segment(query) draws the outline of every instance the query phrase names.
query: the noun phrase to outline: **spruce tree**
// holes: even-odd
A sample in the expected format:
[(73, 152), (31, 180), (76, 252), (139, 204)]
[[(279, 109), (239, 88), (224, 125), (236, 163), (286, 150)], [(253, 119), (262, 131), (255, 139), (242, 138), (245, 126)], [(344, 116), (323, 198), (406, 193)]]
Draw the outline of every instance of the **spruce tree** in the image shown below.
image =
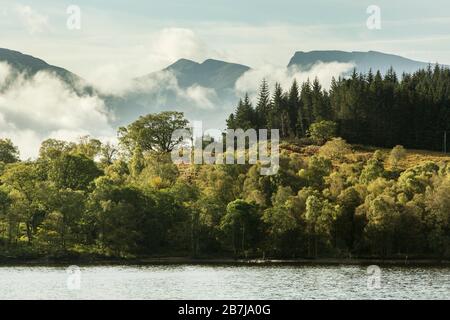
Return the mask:
[(303, 128), (307, 129), (314, 122), (313, 118), (312, 105), (312, 100), (311, 85), (309, 79), (307, 81), (302, 84), (301, 89), (300, 99), (301, 103), (301, 110), (300, 110), (302, 117), (301, 121), (302, 123)]
[(281, 129), (282, 125), (281, 120), (281, 114), (283, 111), (283, 103), (284, 105), (283, 96), (283, 92), (281, 87), (279, 83), (275, 83), (275, 88), (270, 104), (270, 108), (267, 120), (268, 128), (275, 129)]
[(267, 117), (270, 107), (270, 94), (268, 86), (266, 79), (263, 79), (259, 89), (257, 105), (256, 104), (257, 126), (259, 128), (267, 128)]
[(291, 124), (290, 128), (292, 133), (297, 136), (299, 133), (304, 134), (302, 120), (298, 120), (302, 118), (302, 113), (300, 109), (300, 101), (298, 85), (295, 78), (290, 89), (288, 97), (288, 105), (289, 119)]

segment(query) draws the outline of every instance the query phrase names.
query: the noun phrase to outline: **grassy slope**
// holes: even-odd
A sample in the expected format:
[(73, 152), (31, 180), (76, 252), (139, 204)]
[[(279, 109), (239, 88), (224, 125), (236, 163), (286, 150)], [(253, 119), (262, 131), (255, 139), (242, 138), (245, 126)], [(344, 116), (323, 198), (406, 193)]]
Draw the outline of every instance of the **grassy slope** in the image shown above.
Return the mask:
[[(444, 154), (446, 153), (423, 150), (406, 149), (407, 153), (406, 157), (399, 162), (399, 168), (404, 170), (429, 161), (439, 164), (439, 163), (450, 162), (450, 153)], [(391, 165), (388, 160), (391, 149), (380, 148), (358, 145), (352, 145), (353, 154), (347, 156), (351, 161), (366, 160), (370, 159), (376, 150), (380, 150), (383, 154), (386, 160), (385, 165), (386, 169), (391, 169)], [(288, 152), (289, 153), (298, 153), (302, 158), (306, 159), (318, 152), (319, 147), (301, 147), (295, 144), (286, 142), (280, 144), (280, 149)]]
[[(416, 150), (412, 149), (407, 151), (406, 158), (399, 162), (399, 167), (403, 169), (407, 169), (416, 165), (430, 161), (436, 163), (446, 162), (450, 162), (450, 154), (446, 154), (439, 152), (423, 150)], [(388, 159), (391, 149), (376, 148), (356, 146), (353, 146), (356, 155), (364, 157), (370, 157), (375, 150), (381, 150), (384, 155), (385, 155), (385, 159)], [(391, 168), (389, 161), (386, 161), (386, 170)]]

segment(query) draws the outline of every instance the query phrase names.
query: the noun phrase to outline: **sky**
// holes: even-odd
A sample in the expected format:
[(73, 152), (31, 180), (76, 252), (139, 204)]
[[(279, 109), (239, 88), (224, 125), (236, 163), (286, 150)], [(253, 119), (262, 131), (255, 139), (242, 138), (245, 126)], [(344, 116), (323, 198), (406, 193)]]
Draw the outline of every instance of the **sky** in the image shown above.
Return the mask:
[[(129, 77), (139, 76), (162, 68), (180, 58), (189, 58), (200, 62), (207, 58), (215, 58), (257, 67), (268, 64), (285, 67), (294, 52), (327, 49), (354, 51), (374, 50), (397, 54), (427, 62), (450, 64), (450, 2), (446, 0), (421, 1), (327, 0), (302, 1), (294, 0), (239, 0), (178, 0), (164, 1), (140, 0), (128, 1), (70, 0), (10, 1), (0, 0), (0, 47), (13, 49), (39, 57), (54, 65), (61, 66), (89, 80), (95, 81), (116, 74)], [(67, 26), (67, 8), (71, 5), (79, 6), (81, 14), (81, 29), (69, 30)], [(368, 29), (366, 22), (370, 15), (366, 10), (371, 5), (379, 6), (381, 15), (381, 29)]]
[[(396, 54), (425, 62), (450, 64), (450, 2), (446, 0), (421, 1), (387, 0), (312, 0), (308, 1), (290, 0), (173, 0), (167, 1), (137, 0), (131, 1), (69, 0), (10, 1), (0, 0), (0, 48), (6, 48), (32, 55), (77, 74), (93, 84), (101, 91), (117, 95), (134, 90), (132, 79), (161, 69), (181, 58), (191, 59), (200, 62), (210, 58), (248, 65), (253, 68), (236, 82), (236, 92), (255, 92), (261, 78), (268, 78), (288, 86), (294, 79), (303, 80), (317, 76), (325, 88), (332, 78), (352, 69), (352, 65), (334, 63), (318, 64), (308, 73), (287, 69), (286, 65), (296, 51), (326, 50), (364, 51), (373, 50)], [(22, 159), (37, 157), (40, 144), (44, 139), (53, 138), (74, 141), (83, 135), (91, 135), (104, 141), (115, 141), (117, 127), (113, 126), (115, 115), (100, 96), (78, 96), (51, 74), (39, 73), (32, 78), (18, 77), (12, 82), (6, 82), (14, 73), (9, 65), (0, 62), (0, 85), (9, 83), (7, 90), (0, 93), (0, 138), (9, 137), (19, 147)], [(197, 86), (185, 89), (179, 87), (174, 76), (165, 74), (163, 79), (158, 78), (145, 90), (158, 93), (160, 88), (170, 87), (180, 100), (180, 107), (189, 108), (208, 117), (208, 121), (224, 119), (235, 106), (231, 103), (220, 105), (214, 101), (215, 91)], [(367, 24), (373, 17), (373, 6), (379, 9), (379, 28), (369, 28)], [(74, 18), (76, 9), (80, 11), (79, 20)], [(79, 28), (68, 28), (77, 25), (79, 21)]]

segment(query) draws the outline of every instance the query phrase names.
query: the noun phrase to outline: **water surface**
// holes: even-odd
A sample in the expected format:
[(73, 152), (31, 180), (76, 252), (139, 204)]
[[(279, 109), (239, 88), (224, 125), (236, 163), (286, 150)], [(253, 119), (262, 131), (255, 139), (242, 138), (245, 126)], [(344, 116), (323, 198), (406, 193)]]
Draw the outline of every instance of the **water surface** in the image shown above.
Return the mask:
[(416, 267), (381, 267), (380, 282), (370, 276), (377, 276), (373, 274), (368, 275), (366, 266), (227, 266), (195, 265), (159, 265), (155, 266), (92, 266), (80, 267), (80, 273), (68, 274), (66, 267), (0, 267), (0, 299), (450, 299), (450, 268)]

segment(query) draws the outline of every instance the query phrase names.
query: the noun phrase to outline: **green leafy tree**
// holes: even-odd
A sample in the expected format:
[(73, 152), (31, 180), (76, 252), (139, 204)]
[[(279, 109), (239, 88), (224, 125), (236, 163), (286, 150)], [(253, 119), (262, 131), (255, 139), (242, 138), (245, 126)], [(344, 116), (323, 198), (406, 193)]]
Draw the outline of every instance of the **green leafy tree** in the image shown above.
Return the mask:
[(378, 149), (374, 154), (372, 158), (368, 161), (361, 174), (360, 179), (361, 183), (366, 183), (366, 184), (376, 179), (385, 175), (384, 163), (382, 154)]
[(60, 250), (65, 251), (69, 248), (83, 241), (80, 224), (84, 212), (85, 198), (85, 194), (81, 191), (74, 191), (70, 189), (63, 189), (59, 190), (50, 188), (46, 190), (51, 192), (47, 195), (44, 199), (46, 207), (49, 212), (42, 221), (39, 226), (37, 234), (38, 239), (44, 242), (52, 249), (56, 248)]
[(75, 150), (77, 144), (73, 143), (55, 139), (45, 139), (41, 144), (39, 152), (39, 158), (43, 160), (53, 160), (59, 157), (64, 153), (69, 153)]
[(339, 206), (335, 206), (326, 200), (322, 200), (315, 195), (310, 195), (306, 201), (306, 210), (304, 215), (307, 225), (309, 235), (310, 235), (308, 248), (309, 255), (316, 257), (319, 255), (319, 244), (320, 242), (328, 246), (331, 236), (332, 224), (338, 214), (340, 209)]
[(397, 167), (400, 161), (404, 159), (406, 156), (406, 151), (403, 146), (399, 145), (397, 145), (391, 150), (389, 158), (390, 162), (394, 168), (398, 168)]
[(7, 163), (5, 164), (17, 162), (19, 161), (19, 152), (18, 148), (14, 145), (10, 139), (0, 139), (0, 162)]
[(429, 231), (428, 236), (428, 243), (430, 249), (441, 257), (442, 257), (449, 253), (450, 249), (450, 200), (448, 196), (450, 189), (450, 180), (447, 176), (442, 182), (439, 182), (435, 190), (429, 190), (426, 197), (426, 209), (428, 213), (425, 219), (425, 225)]
[(368, 222), (365, 228), (365, 235), (369, 240), (373, 251), (383, 256), (388, 256), (392, 253), (394, 240), (396, 233), (400, 226), (399, 224), (400, 220), (400, 211), (394, 199), (388, 195), (382, 194), (382, 195), (367, 198), (365, 205)]
[(138, 147), (144, 152), (149, 151), (163, 152), (163, 153), (172, 151), (175, 146), (179, 144), (182, 140), (173, 139), (172, 135), (175, 130), (180, 129), (188, 129), (188, 121), (181, 112), (166, 111), (156, 114), (149, 114), (145, 116), (142, 116), (136, 121), (126, 127), (121, 127), (119, 130), (119, 139), (121, 144), (129, 150), (131, 151)]
[(340, 138), (333, 138), (325, 143), (320, 149), (319, 153), (320, 155), (333, 160), (340, 160), (340, 161), (344, 160), (346, 155), (351, 153), (352, 151), (351, 147), (344, 139)]
[(39, 192), (42, 190), (42, 186), (36, 165), (31, 163), (17, 163), (13, 165), (0, 177), (5, 189), (9, 191), (9, 196), (12, 201), (9, 211), (9, 243), (16, 241), (13, 237), (21, 236), (17, 230), (23, 222), (25, 226), (25, 234), (28, 244), (32, 245), (33, 240), (40, 218), (43, 214), (42, 209), (42, 205), (38, 196)]
[(240, 199), (234, 201), (229, 203), (226, 210), (226, 214), (223, 217), (221, 223), (221, 228), (225, 234), (229, 239), (235, 255), (240, 254), (238, 253), (244, 254), (255, 245), (258, 239), (258, 217), (256, 211), (256, 207), (252, 204)]
[(336, 136), (336, 125), (333, 121), (329, 121), (323, 120), (322, 121), (314, 123), (309, 127), (308, 134), (311, 138), (316, 143), (320, 145), (324, 143), (332, 138)]
[(303, 179), (306, 185), (319, 189), (323, 189), (325, 181), (324, 178), (330, 174), (332, 169), (332, 164), (330, 160), (320, 156), (312, 156), (309, 160), (308, 165), (306, 169), (300, 169), (299, 174), (300, 178)]
[(101, 175), (101, 172), (93, 160), (84, 155), (72, 154), (62, 154), (61, 156), (51, 162), (50, 168), (48, 173), (50, 181), (52, 181), (58, 189), (64, 189), (69, 188), (73, 190), (87, 190), (91, 182), (97, 177)]
[(100, 153), (102, 149), (102, 143), (97, 139), (91, 138), (91, 137), (87, 135), (88, 136), (83, 136), (79, 138), (79, 141), (77, 145), (76, 144), (75, 152), (82, 154), (91, 159), (93, 159), (100, 154)]
[(282, 255), (288, 253), (294, 254), (299, 251), (298, 248), (297, 242), (302, 239), (301, 234), (299, 234), (300, 223), (299, 204), (290, 187), (286, 187), (280, 186), (272, 198), (272, 206), (265, 210), (261, 219), (265, 224), (269, 238), (268, 239), (269, 243), (265, 245), (269, 251), (273, 251), (279, 255)]

